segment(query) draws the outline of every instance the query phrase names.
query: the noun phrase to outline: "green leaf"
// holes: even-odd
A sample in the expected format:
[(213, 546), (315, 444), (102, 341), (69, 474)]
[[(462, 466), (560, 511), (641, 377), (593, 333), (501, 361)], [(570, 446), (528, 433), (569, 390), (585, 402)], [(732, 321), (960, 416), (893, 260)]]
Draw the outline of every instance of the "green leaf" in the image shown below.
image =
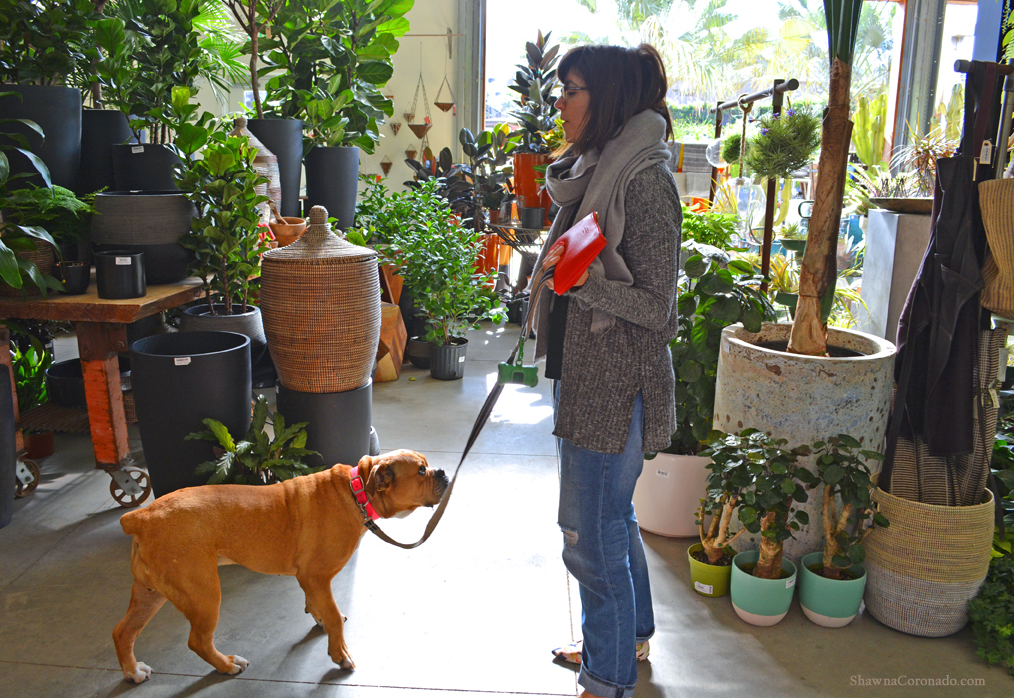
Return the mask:
[(822, 478), (826, 484), (833, 486), (839, 483), (845, 475), (844, 469), (835, 463), (826, 467), (824, 470)]
[(236, 447), (233, 439), (227, 427), (217, 420), (210, 418), (204, 418), (203, 422), (212, 432), (216, 437), (220, 445), (227, 451), (234, 451)]

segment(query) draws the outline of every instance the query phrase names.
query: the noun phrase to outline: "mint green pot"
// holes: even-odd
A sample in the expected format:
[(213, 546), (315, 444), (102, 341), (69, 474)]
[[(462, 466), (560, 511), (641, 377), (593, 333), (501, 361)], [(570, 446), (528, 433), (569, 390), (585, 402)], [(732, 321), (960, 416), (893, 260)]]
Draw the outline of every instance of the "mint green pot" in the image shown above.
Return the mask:
[(692, 557), (693, 553), (703, 550), (703, 546), (700, 542), (687, 549), (691, 575), (691, 581), (696, 592), (706, 597), (720, 597), (729, 593), (730, 581), (732, 566), (719, 566), (702, 563)]
[(731, 579), (731, 598), (735, 612), (745, 622), (758, 626), (773, 626), (784, 618), (791, 604), (797, 577), (797, 571), (795, 565), (785, 557), (782, 561), (782, 569), (791, 575), (784, 579), (769, 580), (754, 577), (751, 573), (743, 571), (742, 565), (756, 563), (759, 557), (759, 550), (739, 552), (733, 559)]
[(811, 565), (823, 562), (823, 551), (806, 554), (801, 560), (800, 593), (800, 604), (806, 616), (813, 622), (823, 627), (836, 628), (843, 627), (851, 622), (858, 613), (863, 598), (867, 577), (865, 567), (857, 563), (848, 569), (858, 578), (851, 580), (833, 580), (814, 573), (807, 568)]

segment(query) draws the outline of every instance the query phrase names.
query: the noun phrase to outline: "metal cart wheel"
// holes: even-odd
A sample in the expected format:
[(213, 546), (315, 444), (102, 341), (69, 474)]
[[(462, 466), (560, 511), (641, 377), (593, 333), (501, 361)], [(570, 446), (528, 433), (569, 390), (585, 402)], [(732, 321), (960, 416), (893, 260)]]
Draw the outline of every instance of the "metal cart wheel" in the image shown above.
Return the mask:
[(151, 492), (151, 487), (148, 475), (145, 471), (137, 468), (125, 468), (108, 472), (112, 479), (110, 485), (110, 494), (119, 505), (126, 508), (136, 507), (148, 498)]
[(16, 467), (16, 483), (15, 498), (21, 498), (31, 495), (37, 487), (41, 479), (41, 472), (39, 467), (34, 460), (25, 458), (18, 461)]

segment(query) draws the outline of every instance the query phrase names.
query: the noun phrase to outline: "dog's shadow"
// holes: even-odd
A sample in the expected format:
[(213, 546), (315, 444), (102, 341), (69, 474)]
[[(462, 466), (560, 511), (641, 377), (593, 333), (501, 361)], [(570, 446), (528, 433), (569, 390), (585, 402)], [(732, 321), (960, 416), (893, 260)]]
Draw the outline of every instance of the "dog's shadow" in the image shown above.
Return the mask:
[[(172, 694), (173, 698), (187, 698), (219, 684), (232, 680), (234, 676), (219, 674), (212, 669), (212, 673), (200, 678), (188, 685), (180, 688), (178, 692)], [(138, 685), (125, 680), (119, 682), (114, 688), (103, 696), (107, 698), (114, 698), (127, 694), (136, 688), (142, 688), (147, 682)]]

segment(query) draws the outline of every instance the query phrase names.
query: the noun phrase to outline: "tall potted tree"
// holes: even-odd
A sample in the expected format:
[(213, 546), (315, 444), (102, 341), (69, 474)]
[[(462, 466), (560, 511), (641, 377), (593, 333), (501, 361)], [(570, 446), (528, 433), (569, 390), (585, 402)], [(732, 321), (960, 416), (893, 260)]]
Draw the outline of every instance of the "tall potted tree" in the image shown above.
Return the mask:
[[(52, 182), (71, 190), (76, 190), (81, 144), (81, 92), (76, 88), (67, 86), (81, 58), (90, 23), (98, 13), (90, 0), (34, 0), (30, 2), (7, 2), (0, 11), (0, 81), (2, 90), (17, 93), (21, 98), (0, 101), (0, 119), (28, 119), (40, 125), (47, 137), (22, 124), (10, 121), (3, 126), (5, 132), (19, 134), (28, 139), (29, 147), (49, 167)], [(9, 164), (12, 174), (28, 173), (36, 184), (42, 184), (32, 163), (14, 152)]]
[(521, 126), (523, 140), (514, 152), (515, 193), (520, 205), (529, 208), (543, 208), (547, 211), (544, 222), (548, 224), (549, 195), (536, 180), (541, 177), (535, 168), (545, 166), (549, 161), (550, 150), (546, 136), (553, 131), (558, 111), (555, 106), (556, 97), (555, 93), (560, 85), (554, 65), (558, 62), (559, 44), (547, 48), (551, 32), (544, 35), (539, 30), (536, 42), (527, 42), (526, 47), (526, 65), (519, 65), (514, 80), (508, 87), (519, 95), (515, 103), (518, 108), (511, 112)]
[[(689, 239), (681, 248), (682, 271), (679, 281), (679, 327), (670, 347), (676, 380), (675, 389), (677, 424), (670, 447), (656, 454), (648, 454), (634, 493), (634, 505), (640, 527), (654, 533), (670, 536), (692, 536), (697, 534), (697, 503), (704, 494), (708, 459), (697, 455), (711, 431), (720, 338), (724, 328), (738, 321), (757, 332), (763, 321), (775, 319), (775, 312), (765, 295), (759, 292), (760, 279), (744, 261), (730, 259), (728, 252)], [(703, 217), (685, 211), (684, 231), (699, 225)]]

